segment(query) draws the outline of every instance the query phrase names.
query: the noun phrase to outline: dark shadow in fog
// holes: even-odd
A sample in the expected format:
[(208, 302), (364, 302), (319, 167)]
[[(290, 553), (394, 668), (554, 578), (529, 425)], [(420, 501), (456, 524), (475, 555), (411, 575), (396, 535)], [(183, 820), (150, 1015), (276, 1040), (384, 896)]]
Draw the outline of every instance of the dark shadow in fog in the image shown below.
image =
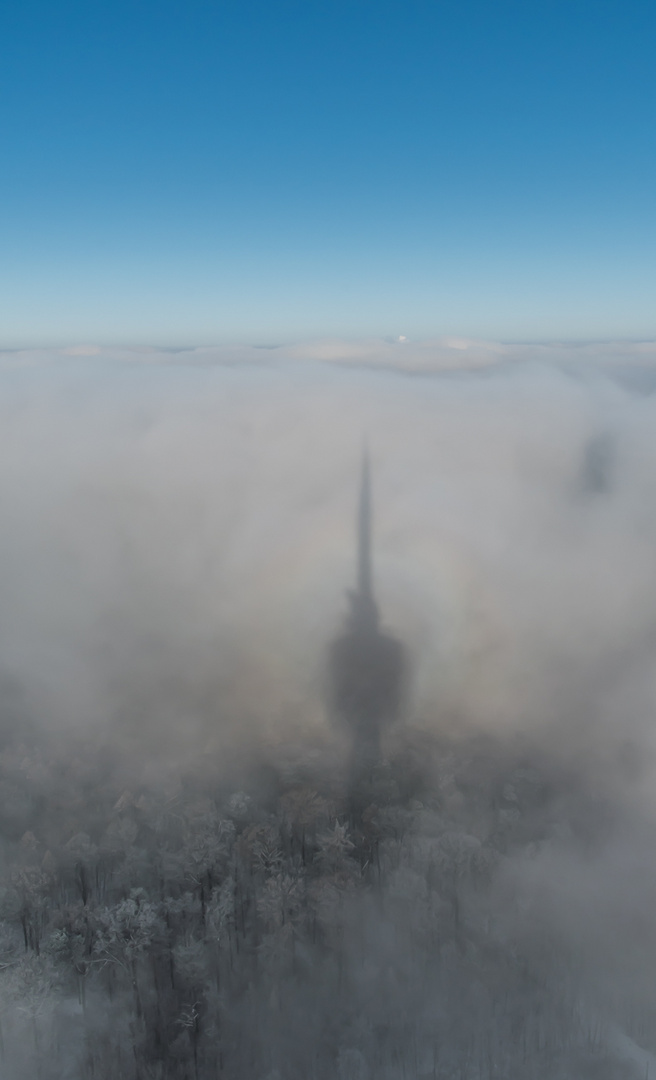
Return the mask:
[(372, 526), (370, 466), (366, 451), (363, 458), (357, 521), (357, 588), (349, 593), (351, 609), (348, 618), (346, 632), (333, 642), (330, 653), (331, 703), (335, 716), (351, 733), (352, 745), (349, 781), (352, 801), (357, 809), (374, 769), (380, 760), (382, 730), (399, 717), (405, 665), (403, 647), (393, 636), (380, 631), (378, 608), (373, 594), (372, 575)]

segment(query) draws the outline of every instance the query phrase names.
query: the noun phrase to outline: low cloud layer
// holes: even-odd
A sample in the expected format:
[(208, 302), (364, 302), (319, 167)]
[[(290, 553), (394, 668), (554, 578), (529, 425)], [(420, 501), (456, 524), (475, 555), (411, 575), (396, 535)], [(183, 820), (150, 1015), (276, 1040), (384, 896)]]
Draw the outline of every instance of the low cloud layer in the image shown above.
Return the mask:
[(273, 343), (165, 348), (149, 347), (104, 347), (91, 343), (53, 349), (6, 350), (0, 354), (0, 366), (23, 366), (56, 363), (66, 358), (84, 357), (123, 363), (198, 366), (248, 365), (269, 366), (290, 361), (370, 368), (410, 374), (438, 374), (448, 372), (478, 371), (508, 365), (532, 363), (553, 365), (567, 369), (616, 375), (631, 370), (648, 380), (656, 366), (656, 341), (559, 342), (535, 343), (505, 342), (449, 337), (424, 340), (409, 340), (402, 334), (396, 338), (376, 339), (320, 339), (285, 344)]
[[(437, 812), (415, 806), (414, 881), (424, 845), (447, 844), (449, 814), (482, 842), (493, 802), (499, 820), (523, 822), (524, 847), (502, 859), (486, 918), (545, 970), (538, 943), (557, 939), (564, 955), (576, 949), (585, 978), (600, 991), (589, 1009), (605, 1009), (618, 986), (651, 1016), (650, 972), (656, 944), (650, 921), (656, 885), (643, 868), (653, 864), (656, 815), (656, 665), (656, 396), (651, 395), (654, 345), (521, 347), (450, 341), (438, 343), (324, 343), (307, 346), (169, 352), (83, 349), (5, 355), (0, 370), (0, 486), (5, 529), (0, 540), (0, 679), (3, 739), (61, 738), (67, 746), (92, 742), (116, 753), (131, 791), (154, 788), (239, 746), (265, 756), (304, 742), (315, 768), (333, 752), (325, 689), (327, 648), (343, 624), (354, 575), (354, 519), (361, 448), (366, 438), (373, 466), (375, 586), (384, 624), (403, 642), (411, 665), (404, 728), (451, 747), (434, 761)], [(526, 763), (492, 796), (509, 761)], [(645, 1063), (634, 1043), (621, 1052)]]
[[(396, 342), (177, 352), (4, 354), (0, 479), (6, 519), (0, 573), (4, 613), (0, 663), (43, 723), (93, 725), (127, 709), (130, 695), (163, 694), (159, 724), (178, 726), (178, 709), (189, 709), (189, 726), (212, 713), (222, 685), (223, 712), (236, 722), (321, 722), (321, 654), (344, 612), (344, 590), (352, 584), (354, 502), (361, 445), (368, 438), (374, 466), (377, 584), (384, 617), (407, 641), (413, 657), (413, 710), (427, 722), (454, 713), (484, 725), (549, 726), (581, 733), (589, 722), (618, 738), (650, 741), (651, 659), (656, 615), (653, 399), (616, 374), (618, 364), (641, 365), (648, 383), (653, 346), (518, 347), (461, 342)], [(451, 358), (447, 378), (438, 375), (442, 353)], [(459, 360), (464, 377), (452, 377)]]

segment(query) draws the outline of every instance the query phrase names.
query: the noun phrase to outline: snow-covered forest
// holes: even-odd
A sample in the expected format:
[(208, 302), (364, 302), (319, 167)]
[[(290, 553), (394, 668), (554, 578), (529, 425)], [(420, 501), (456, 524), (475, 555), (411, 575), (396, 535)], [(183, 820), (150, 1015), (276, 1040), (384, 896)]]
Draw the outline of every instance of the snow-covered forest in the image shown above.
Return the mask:
[(298, 745), (268, 752), (266, 762), (219, 763), (169, 782), (168, 788), (120, 789), (118, 763), (107, 751), (7, 737), (1, 757), (1, 821), (3, 836), (1, 968), (2, 1076), (59, 1080), (175, 1078), (179, 1080), (429, 1078), (464, 1080), (649, 1076), (648, 1044), (655, 1024), (641, 985), (635, 995), (613, 982), (621, 965), (606, 945), (602, 973), (549, 906), (548, 873), (554, 850), (591, 862), (609, 841), (608, 809), (574, 770), (531, 759), (531, 747), (474, 736), (449, 740), (414, 731), (397, 737), (363, 793), (364, 813), (352, 820), (336, 748)]

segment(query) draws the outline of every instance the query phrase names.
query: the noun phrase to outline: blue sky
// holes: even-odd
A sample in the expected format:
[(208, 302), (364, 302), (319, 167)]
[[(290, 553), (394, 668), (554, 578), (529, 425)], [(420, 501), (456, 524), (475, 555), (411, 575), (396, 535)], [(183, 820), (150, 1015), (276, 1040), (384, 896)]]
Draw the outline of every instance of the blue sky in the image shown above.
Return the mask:
[(656, 6), (652, 0), (540, 0), (270, 1), (75, 0), (5, 4), (0, 29), (0, 126), (3, 150), (0, 174), (0, 346), (88, 341), (169, 345), (238, 341), (263, 343), (326, 335), (458, 335), (513, 339), (656, 337)]

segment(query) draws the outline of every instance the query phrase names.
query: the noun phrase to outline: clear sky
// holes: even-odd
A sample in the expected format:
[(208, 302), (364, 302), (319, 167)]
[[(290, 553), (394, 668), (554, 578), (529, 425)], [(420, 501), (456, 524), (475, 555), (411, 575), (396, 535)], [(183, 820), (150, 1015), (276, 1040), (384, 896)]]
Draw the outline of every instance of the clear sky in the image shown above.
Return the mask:
[(656, 337), (656, 2), (650, 0), (73, 0), (5, 2), (0, 27), (0, 304), (0, 346), (83, 341), (188, 345), (235, 340), (266, 343), (320, 335), (463, 335), (511, 339)]

